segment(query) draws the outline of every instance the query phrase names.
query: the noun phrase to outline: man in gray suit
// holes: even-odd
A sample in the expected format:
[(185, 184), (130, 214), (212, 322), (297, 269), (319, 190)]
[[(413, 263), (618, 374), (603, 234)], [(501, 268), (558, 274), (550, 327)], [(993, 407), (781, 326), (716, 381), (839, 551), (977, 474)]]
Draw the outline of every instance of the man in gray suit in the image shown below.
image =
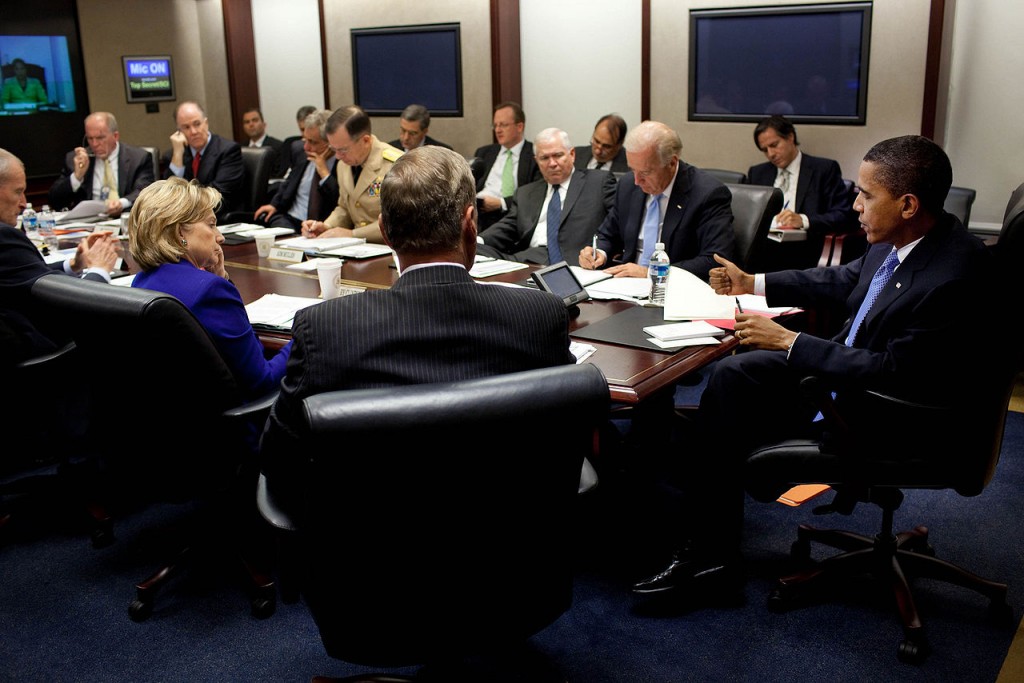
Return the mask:
[(544, 292), (475, 282), (468, 272), (474, 261), (477, 246), (475, 184), (467, 162), (461, 155), (442, 147), (426, 146), (412, 150), (399, 158), (382, 182), (380, 226), (385, 241), (396, 251), (401, 274), (394, 287), (333, 299), (298, 312), (292, 328), (294, 343), (279, 397), (272, 410), (262, 441), (266, 476), (287, 479), (299, 462), (292, 441), (300, 424), (303, 398), (330, 390), (378, 387), (469, 379), (573, 363), (569, 348), (568, 315), (560, 298)]
[(547, 128), (537, 135), (534, 141), (534, 152), (543, 180), (528, 183), (517, 190), (508, 212), (500, 221), (481, 233), (478, 251), (485, 255), (541, 265), (566, 261), (572, 265), (579, 265), (579, 252), (591, 241), (614, 201), (615, 181), (611, 173), (600, 170), (574, 170), (575, 152), (567, 133), (556, 128)]

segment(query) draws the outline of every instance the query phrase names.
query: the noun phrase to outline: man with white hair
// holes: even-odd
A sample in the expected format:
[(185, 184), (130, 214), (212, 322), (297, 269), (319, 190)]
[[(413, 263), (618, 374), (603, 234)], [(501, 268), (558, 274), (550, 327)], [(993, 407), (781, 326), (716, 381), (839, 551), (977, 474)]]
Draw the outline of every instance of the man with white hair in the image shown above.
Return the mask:
[(544, 265), (565, 261), (573, 265), (579, 265), (579, 254), (584, 245), (589, 244), (611, 207), (615, 189), (614, 175), (604, 170), (574, 170), (575, 151), (566, 132), (556, 128), (549, 128), (539, 132), (534, 141), (534, 154), (543, 179), (526, 184), (517, 189), (508, 212), (501, 220), (481, 233), (479, 253), (499, 258)]
[(588, 245), (580, 251), (579, 260), (582, 267), (590, 269), (605, 268), (616, 277), (646, 277), (651, 255), (657, 242), (664, 243), (672, 265), (686, 270), (706, 281), (711, 268), (715, 267), (714, 253), (732, 260), (735, 249), (735, 239), (732, 224), (731, 193), (723, 184), (705, 172), (680, 160), (681, 141), (677, 133), (666, 125), (655, 121), (646, 121), (628, 132), (624, 144), (630, 171), (619, 179), (614, 204), (598, 231), (597, 250)]

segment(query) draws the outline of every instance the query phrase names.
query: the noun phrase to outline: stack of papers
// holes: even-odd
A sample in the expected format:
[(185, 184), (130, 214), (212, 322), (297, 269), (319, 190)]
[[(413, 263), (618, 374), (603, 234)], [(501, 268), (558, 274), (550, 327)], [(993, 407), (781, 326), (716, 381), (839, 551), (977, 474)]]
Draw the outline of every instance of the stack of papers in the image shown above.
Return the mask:
[[(609, 300), (624, 300), (636, 302), (648, 299), (650, 294), (651, 282), (649, 278), (623, 277), (608, 277), (585, 286), (592, 299)], [(596, 271), (583, 271), (587, 273)]]
[(296, 312), (308, 306), (314, 305), (322, 302), (319, 298), (296, 297), (273, 294), (268, 294), (245, 306), (251, 324), (255, 327), (278, 330), (290, 330)]
[(484, 278), (502, 273), (511, 272), (522, 269), (528, 268), (527, 264), (523, 263), (497, 259), (490, 259), (486, 260), (477, 260), (474, 265), (469, 271), (471, 276), (475, 278)]
[(386, 245), (382, 244), (357, 244), (319, 252), (324, 256), (334, 256), (355, 259), (361, 259), (375, 257), (393, 253), (392, 249)]
[(366, 242), (365, 238), (346, 237), (328, 238), (316, 238), (295, 237), (277, 241), (278, 246), (296, 249), (300, 249), (308, 253), (322, 253), (327, 251), (349, 246), (363, 244)]
[(587, 287), (598, 282), (612, 278), (612, 275), (603, 270), (590, 270), (577, 266), (570, 266), (570, 269), (576, 277), (580, 284)]
[(807, 241), (807, 230), (798, 228), (783, 228), (771, 227), (766, 238), (778, 242)]
[(596, 347), (592, 345), (580, 342), (574, 340), (570, 340), (570, 351), (576, 359), (577, 364), (584, 362), (588, 358), (596, 351)]
[(724, 335), (724, 330), (702, 320), (644, 327), (643, 331), (652, 337), (651, 342), (662, 348), (674, 348), (682, 346), (718, 344), (717, 337)]
[(664, 317), (665, 321), (712, 319), (735, 319), (735, 296), (717, 295), (710, 285), (688, 271), (671, 266), (666, 294)]

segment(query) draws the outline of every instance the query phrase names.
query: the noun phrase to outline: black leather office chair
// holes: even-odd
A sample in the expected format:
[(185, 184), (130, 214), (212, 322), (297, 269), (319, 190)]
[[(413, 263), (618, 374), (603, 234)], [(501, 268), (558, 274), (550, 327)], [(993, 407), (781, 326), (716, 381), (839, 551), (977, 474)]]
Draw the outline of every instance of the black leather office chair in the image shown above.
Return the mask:
[(756, 272), (760, 264), (759, 258), (763, 253), (772, 218), (782, 210), (783, 200), (782, 190), (776, 188), (750, 185), (726, 184), (732, 195), (733, 226), (736, 240), (737, 264), (747, 272)]
[(267, 147), (255, 147), (241, 146), (244, 173), (243, 192), (240, 204), (224, 218), (224, 223), (243, 222), (254, 222), (253, 216), (255, 209), (267, 202), (269, 181), (278, 155), (274, 149)]
[(159, 152), (158, 148), (150, 146), (141, 146), (141, 149), (146, 150), (150, 155), (150, 159), (152, 163), (154, 175), (154, 180), (158, 180), (162, 177), (161, 173)]
[[(180, 301), (167, 294), (52, 275), (40, 278), (32, 287), (32, 297), (51, 314), (65, 322), (81, 356), (78, 367), (113, 372), (120, 381), (110, 383), (110, 403), (93, 411), (90, 420), (91, 438), (107, 445), (103, 474), (111, 492), (148, 501), (201, 501), (204, 514), (197, 525), (198, 532), (189, 535), (185, 550), (174, 548), (174, 561), (137, 586), (137, 597), (128, 611), (134, 620), (146, 619), (152, 611), (157, 591), (181, 568), (199, 539), (229, 548), (250, 541), (243, 534), (256, 528), (258, 517), (250, 498), (258, 474), (249, 419), (262, 426), (274, 396), (246, 405), (233, 376), (203, 327)], [(252, 610), (256, 616), (269, 616), (275, 608), (275, 589), (271, 580), (247, 564), (253, 586)]]
[(581, 364), (450, 383), (332, 392), (306, 398), (301, 451), (286, 456), (302, 459), (298, 487), (286, 491), (270, 469), (262, 480), (259, 506), (266, 519), (279, 528), (297, 530), (302, 591), (329, 656), (378, 668), (447, 662), (525, 640), (553, 622), (570, 606), (572, 595), (572, 522), (583, 459), (592, 452), (596, 430), (606, 417), (610, 400), (606, 379), (595, 365)]
[(727, 184), (743, 184), (746, 180), (746, 174), (742, 172), (715, 168), (703, 168), (702, 170), (710, 174), (716, 178), (721, 182)]
[(475, 182), (479, 184), (486, 170), (486, 166), (483, 160), (478, 157), (472, 157), (467, 159)]
[(960, 219), (964, 226), (968, 228), (972, 205), (976, 197), (976, 190), (963, 187), (951, 186), (944, 204), (944, 210)]

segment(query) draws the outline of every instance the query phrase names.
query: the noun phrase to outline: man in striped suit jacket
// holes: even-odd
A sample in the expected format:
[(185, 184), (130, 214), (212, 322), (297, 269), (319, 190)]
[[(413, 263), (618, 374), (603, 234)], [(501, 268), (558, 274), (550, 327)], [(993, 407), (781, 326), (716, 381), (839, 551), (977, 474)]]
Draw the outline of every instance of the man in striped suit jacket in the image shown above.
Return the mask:
[(380, 225), (385, 240), (397, 253), (401, 275), (392, 288), (338, 298), (299, 311), (292, 328), (294, 342), (282, 388), (263, 437), (264, 472), (280, 481), (300, 461), (291, 442), (296, 436), (304, 397), (327, 391), (461, 380), (573, 363), (575, 359), (569, 350), (568, 315), (561, 299), (547, 292), (475, 282), (469, 274), (476, 252), (475, 186), (468, 164), (459, 154), (441, 147), (427, 146), (412, 150), (398, 159), (382, 183)]

